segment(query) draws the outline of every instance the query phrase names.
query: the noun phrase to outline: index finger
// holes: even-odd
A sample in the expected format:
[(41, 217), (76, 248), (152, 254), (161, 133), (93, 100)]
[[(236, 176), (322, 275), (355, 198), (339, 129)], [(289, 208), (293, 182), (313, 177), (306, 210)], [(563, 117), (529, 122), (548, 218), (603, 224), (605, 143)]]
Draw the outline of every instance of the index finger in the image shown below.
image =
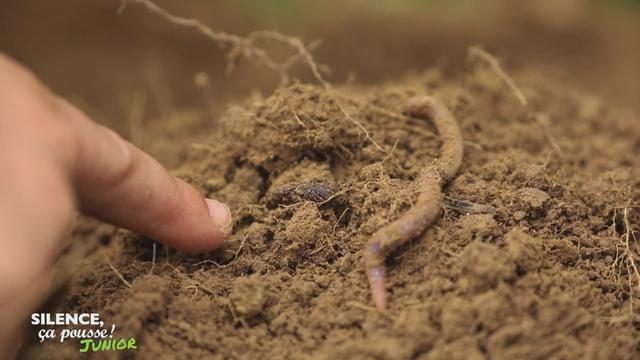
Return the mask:
[[(90, 120), (84, 113), (50, 92), (29, 70), (0, 54), (0, 70), (5, 86), (13, 89), (6, 100), (7, 112), (3, 116), (7, 129), (5, 138), (15, 145), (7, 151), (23, 154), (24, 161), (14, 161), (28, 167), (23, 171), (15, 171), (13, 178), (18, 179), (23, 172), (22, 181), (12, 186), (32, 186), (32, 195), (20, 205), (26, 209), (40, 209), (42, 213), (51, 213), (47, 218), (59, 225), (67, 215), (67, 210), (56, 211), (64, 201), (53, 202), (41, 201), (37, 194), (42, 190), (38, 183), (60, 183), (59, 188), (68, 187), (82, 211), (97, 218), (142, 234), (182, 250), (196, 252), (212, 250), (219, 246), (230, 231), (231, 217), (227, 206), (215, 200), (205, 199), (192, 187), (184, 182), (169, 175), (162, 165), (145, 153), (123, 139), (114, 132)], [(43, 175), (36, 177), (28, 174), (39, 170)], [(55, 193), (63, 199), (67, 189)], [(28, 222), (35, 219), (24, 219)]]
[(81, 112), (63, 100), (59, 100), (63, 111), (74, 124), (78, 146), (77, 151), (70, 163), (70, 172), (82, 211), (103, 220), (143, 234), (153, 239), (185, 251), (198, 252), (215, 249), (221, 244), (230, 231), (231, 219), (229, 208), (224, 204), (215, 200), (203, 198), (194, 188), (181, 180), (170, 176), (163, 166), (150, 156), (123, 139), (114, 132), (91, 121)]

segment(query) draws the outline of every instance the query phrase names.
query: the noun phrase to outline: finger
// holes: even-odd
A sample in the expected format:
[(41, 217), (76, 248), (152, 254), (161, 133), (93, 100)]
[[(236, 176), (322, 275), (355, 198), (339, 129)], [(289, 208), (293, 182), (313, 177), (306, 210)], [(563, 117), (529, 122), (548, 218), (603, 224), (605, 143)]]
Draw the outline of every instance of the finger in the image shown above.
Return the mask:
[[(217, 247), (228, 232), (231, 219), (227, 206), (212, 200), (205, 200), (190, 186), (171, 177), (157, 162), (110, 131), (91, 122), (87, 117), (65, 102), (56, 98), (29, 71), (0, 53), (0, 87), (2, 94), (0, 110), (0, 164), (4, 165), (0, 178), (0, 327), (12, 331), (16, 319), (22, 319), (27, 309), (31, 309), (41, 297), (37, 295), (43, 286), (38, 285), (47, 279), (48, 272), (56, 256), (63, 248), (62, 242), (72, 220), (77, 197), (84, 210), (96, 216), (185, 250), (202, 251)], [(8, 337), (0, 336), (0, 350), (11, 344), (4, 341)]]
[[(4, 118), (19, 117), (6, 132), (13, 137), (22, 138), (15, 147), (21, 149), (33, 149), (34, 157), (41, 156), (39, 161), (56, 171), (64, 171), (69, 183), (73, 184), (77, 200), (82, 210), (101, 219), (143, 234), (177, 248), (188, 251), (206, 251), (218, 247), (230, 229), (231, 218), (227, 206), (216, 201), (205, 199), (194, 189), (182, 181), (171, 177), (159, 163), (109, 130), (94, 123), (85, 115), (62, 99), (58, 99), (26, 69), (0, 54), (0, 85), (13, 90), (8, 94), (9, 102), (14, 98), (12, 105), (5, 108)], [(48, 173), (37, 179), (32, 176), (13, 176), (22, 180), (21, 187), (35, 186), (31, 182), (47, 182)], [(22, 202), (22, 206), (29, 209), (43, 205), (41, 197), (39, 202)], [(53, 211), (55, 220), (66, 213)], [(56, 195), (65, 193), (57, 190)], [(11, 158), (7, 161), (17, 162)]]
[(60, 100), (64, 113), (73, 123), (77, 133), (78, 149), (71, 163), (71, 173), (82, 211), (103, 220), (143, 234), (149, 237), (185, 251), (200, 252), (214, 249), (221, 245), (230, 230), (231, 218), (229, 209), (226, 205), (215, 200), (205, 199), (192, 187), (181, 180), (173, 177), (155, 160), (119, 136), (114, 132), (91, 121), (81, 112), (64, 101)]

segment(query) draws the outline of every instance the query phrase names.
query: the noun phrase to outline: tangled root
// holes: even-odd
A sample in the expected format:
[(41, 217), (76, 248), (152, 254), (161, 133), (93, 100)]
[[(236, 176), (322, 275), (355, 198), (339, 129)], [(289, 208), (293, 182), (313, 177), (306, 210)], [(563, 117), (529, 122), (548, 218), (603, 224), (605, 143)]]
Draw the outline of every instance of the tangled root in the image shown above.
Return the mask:
[[(255, 31), (244, 37), (212, 29), (197, 19), (178, 16), (171, 13), (151, 0), (123, 0), (117, 13), (122, 13), (129, 2), (142, 5), (149, 11), (163, 18), (172, 24), (181, 27), (194, 29), (215, 43), (230, 48), (227, 55), (228, 65), (227, 73), (231, 73), (241, 58), (252, 60), (278, 73), (281, 78), (281, 85), (290, 82), (288, 71), (301, 59), (309, 68), (315, 79), (326, 88), (331, 87), (323, 77), (320, 70), (321, 66), (315, 62), (311, 52), (320, 43), (314, 42), (306, 45), (298, 38), (286, 35), (273, 31)], [(285, 44), (295, 51), (295, 54), (283, 62), (279, 62), (273, 59), (265, 49), (256, 45), (257, 40), (272, 40)]]
[(441, 157), (423, 169), (416, 181), (420, 193), (416, 204), (402, 216), (393, 222), (375, 232), (368, 242), (366, 253), (366, 262), (367, 274), (374, 302), (378, 309), (383, 310), (387, 307), (387, 291), (385, 285), (385, 259), (388, 254), (401, 245), (420, 235), (434, 222), (440, 211), (444, 197), (441, 187), (452, 180), (460, 168), (463, 155), (463, 142), (461, 132), (455, 119), (449, 110), (439, 101), (429, 96), (417, 96), (409, 100), (405, 108), (407, 113), (415, 117), (428, 118), (434, 123), (442, 140)]

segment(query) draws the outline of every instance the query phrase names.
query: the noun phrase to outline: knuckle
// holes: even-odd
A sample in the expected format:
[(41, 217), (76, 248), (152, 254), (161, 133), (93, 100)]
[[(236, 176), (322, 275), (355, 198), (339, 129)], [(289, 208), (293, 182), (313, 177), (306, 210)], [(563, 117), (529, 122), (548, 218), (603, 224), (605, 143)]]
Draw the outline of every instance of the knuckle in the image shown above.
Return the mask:
[(119, 135), (114, 131), (105, 127), (101, 127), (114, 146), (107, 147), (108, 149), (117, 148), (117, 156), (113, 156), (113, 154), (101, 154), (102, 157), (107, 157), (111, 158), (110, 163), (112, 164), (108, 175), (105, 181), (107, 182), (106, 187), (109, 188), (114, 189), (118, 187), (123, 183), (127, 181), (135, 171), (137, 162), (135, 153), (129, 144)]

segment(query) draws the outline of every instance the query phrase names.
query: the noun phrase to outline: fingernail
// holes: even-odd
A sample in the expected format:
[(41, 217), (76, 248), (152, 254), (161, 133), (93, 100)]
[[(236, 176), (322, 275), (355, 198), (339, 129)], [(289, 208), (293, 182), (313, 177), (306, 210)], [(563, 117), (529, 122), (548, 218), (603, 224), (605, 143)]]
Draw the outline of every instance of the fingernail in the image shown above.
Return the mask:
[(225, 238), (230, 235), (232, 228), (232, 219), (229, 207), (225, 204), (216, 200), (204, 198), (206, 203), (211, 217), (214, 223), (217, 228)]

